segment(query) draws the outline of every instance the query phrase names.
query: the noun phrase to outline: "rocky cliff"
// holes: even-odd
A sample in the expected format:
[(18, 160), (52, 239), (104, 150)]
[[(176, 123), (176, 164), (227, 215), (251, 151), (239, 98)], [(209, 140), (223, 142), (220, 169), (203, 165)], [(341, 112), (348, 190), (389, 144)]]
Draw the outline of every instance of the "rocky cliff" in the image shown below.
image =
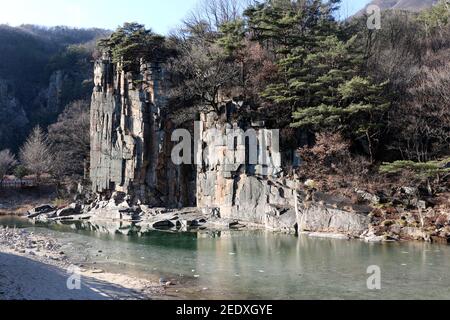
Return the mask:
[(0, 79), (0, 114), (2, 115), (0, 118), (0, 146), (4, 146), (8, 147), (7, 141), (14, 141), (15, 137), (25, 131), (29, 121), (23, 106), (17, 98), (15, 94), (13, 84), (9, 81)]
[[(199, 120), (192, 125), (195, 165), (175, 165), (171, 156), (174, 145), (171, 138), (175, 126), (169, 119), (165, 91), (164, 67), (156, 63), (141, 62), (140, 72), (124, 73), (119, 66), (113, 64), (107, 55), (95, 63), (95, 88), (92, 96), (91, 117), (91, 177), (93, 190), (100, 198), (86, 209), (91, 214), (104, 219), (134, 221), (141, 231), (153, 228), (175, 228), (242, 225), (264, 227), (268, 229), (293, 233), (300, 231), (335, 232), (358, 236), (367, 229), (370, 221), (366, 212), (347, 210), (340, 204), (327, 204), (331, 200), (324, 197), (320, 203), (308, 203), (307, 196), (300, 191), (300, 185), (293, 175), (287, 175), (281, 166), (282, 162), (278, 136), (278, 131), (266, 129), (263, 121), (238, 121), (241, 104), (232, 102), (224, 103), (222, 114), (210, 113), (201, 114)], [(185, 211), (171, 211), (166, 208), (196, 207)]]
[[(202, 114), (200, 121), (200, 129), (201, 149), (197, 150), (199, 161), (197, 169), (197, 205), (208, 215), (214, 214), (226, 219), (235, 219), (249, 223), (264, 225), (268, 228), (275, 228), (279, 230), (296, 231), (295, 195), (296, 183), (285, 178), (281, 166), (281, 156), (279, 148), (279, 140), (276, 131), (268, 130), (256, 123), (243, 123), (235, 120), (229, 110), (222, 119), (214, 113)], [(233, 111), (239, 113), (238, 106), (234, 106)], [(255, 158), (251, 161), (252, 154)], [(230, 143), (229, 139), (234, 140)]]
[(28, 25), (13, 27), (5, 25), (0, 25), (0, 50), (2, 60), (0, 64), (0, 111), (2, 115), (0, 119), (0, 150), (8, 148), (17, 153), (33, 126), (40, 125), (43, 129), (56, 121), (58, 116), (71, 101), (83, 99), (88, 100), (92, 92), (92, 66), (91, 59), (94, 46), (90, 42), (109, 33), (108, 31), (95, 29), (73, 29), (65, 27), (46, 28)]
[(188, 194), (192, 187), (183, 174), (183, 168), (172, 165), (170, 158), (170, 143), (171, 124), (164, 119), (165, 106), (164, 91), (164, 74), (161, 67), (156, 63), (146, 63), (142, 62), (139, 74), (126, 73), (120, 70), (120, 66), (115, 66), (107, 56), (95, 63), (94, 91), (92, 96), (91, 115), (91, 178), (94, 192), (101, 194), (107, 197), (116, 192), (126, 194), (130, 201), (136, 204), (143, 203), (158, 206), (178, 207), (192, 205), (193, 198)]

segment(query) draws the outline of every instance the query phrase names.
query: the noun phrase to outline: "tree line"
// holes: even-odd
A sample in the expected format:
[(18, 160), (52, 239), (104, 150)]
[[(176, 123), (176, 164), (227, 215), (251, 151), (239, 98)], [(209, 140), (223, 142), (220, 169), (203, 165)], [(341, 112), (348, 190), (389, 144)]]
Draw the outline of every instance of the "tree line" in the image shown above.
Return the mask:
[[(323, 181), (332, 175), (371, 179), (385, 173), (409, 172), (407, 180), (431, 172), (448, 173), (450, 134), (450, 63), (448, 59), (450, 51), (450, 1), (442, 0), (430, 9), (417, 13), (402, 11), (383, 11), (381, 19), (382, 29), (374, 30), (367, 28), (367, 16), (356, 17), (343, 21), (336, 19), (341, 0), (299, 0), (231, 1), (215, 0), (203, 2), (184, 22), (181, 28), (164, 38), (136, 23), (125, 24), (109, 38), (100, 43), (101, 49), (108, 51), (130, 71), (135, 70), (140, 58), (153, 59), (166, 64), (170, 80), (169, 105), (172, 118), (181, 117), (183, 121), (192, 120), (196, 111), (220, 112), (225, 102), (233, 100), (242, 102), (245, 107), (239, 113), (240, 118), (259, 117), (265, 120), (267, 126), (282, 129), (282, 147), (298, 149), (305, 163), (300, 171), (306, 178), (314, 173)], [(419, 168), (434, 166), (435, 170), (427, 171)], [(341, 178), (338, 184), (348, 184), (341, 180), (352, 180)], [(186, 109), (193, 112), (186, 117)]]
[(0, 65), (0, 118), (0, 150), (8, 148), (17, 153), (19, 148), (33, 128), (38, 124), (45, 128), (56, 121), (58, 116), (68, 103), (81, 99), (89, 99), (92, 92), (92, 69), (93, 63), (92, 54), (96, 46), (97, 39), (110, 35), (108, 30), (94, 29), (78, 29), (66, 27), (55, 27), (49, 28), (30, 25), (24, 25), (16, 27), (0, 24), (0, 49), (2, 61)]
[[(281, 129), (281, 148), (297, 150), (304, 162), (297, 173), (301, 179), (314, 179), (321, 182), (323, 189), (352, 188), (359, 184), (369, 185), (388, 181), (390, 176), (401, 182), (439, 181), (441, 187), (443, 178), (448, 178), (450, 158), (450, 60), (450, 1), (442, 0), (430, 9), (417, 13), (402, 11), (386, 11), (382, 13), (380, 30), (367, 29), (367, 17), (356, 17), (343, 21), (335, 19), (341, 0), (267, 0), (263, 1), (211, 0), (203, 2), (183, 23), (181, 27), (164, 38), (138, 23), (127, 23), (98, 43), (99, 51), (108, 52), (122, 70), (136, 76), (142, 59), (165, 64), (169, 86), (168, 116), (178, 123), (189, 123), (199, 111), (220, 112), (225, 103), (233, 100), (242, 106), (238, 115), (241, 120), (262, 118), (268, 127)], [(55, 176), (80, 175), (88, 150), (88, 135), (83, 142), (70, 125), (75, 121), (71, 113), (78, 108), (72, 104), (50, 130), (47, 137), (54, 153), (59, 154), (52, 163), (65, 163), (69, 166), (51, 170)], [(69, 144), (78, 146), (71, 151), (64, 147)], [(88, 121), (83, 128), (88, 132)]]
[(84, 100), (79, 100), (68, 105), (59, 117), (57, 122), (48, 127), (48, 132), (45, 132), (40, 126), (36, 126), (32, 131), (20, 149), (17, 156), (8, 149), (0, 151), (0, 186), (7, 175), (12, 174), (17, 179), (21, 180), (27, 176), (31, 176), (38, 187), (46, 180), (50, 180), (57, 185), (57, 189), (63, 196), (65, 191), (65, 187), (73, 187), (70, 185), (79, 182), (87, 177), (87, 171), (89, 167), (90, 137), (89, 133), (90, 127), (90, 116), (89, 112), (90, 106), (89, 102)]

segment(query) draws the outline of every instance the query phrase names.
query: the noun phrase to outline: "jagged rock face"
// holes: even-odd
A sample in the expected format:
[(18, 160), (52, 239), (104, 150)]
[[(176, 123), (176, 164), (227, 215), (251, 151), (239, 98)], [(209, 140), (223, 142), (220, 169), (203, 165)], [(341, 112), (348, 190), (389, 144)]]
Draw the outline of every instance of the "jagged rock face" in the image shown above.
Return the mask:
[(336, 208), (332, 208), (321, 205), (312, 205), (308, 206), (300, 206), (298, 221), (300, 230), (307, 231), (334, 233), (341, 233), (359, 236), (367, 229), (370, 223), (370, 217), (366, 214), (351, 212)]
[(11, 90), (12, 85), (7, 81), (0, 79), (0, 115), (1, 113), (0, 122), (0, 145), (4, 146), (8, 145), (10, 141), (14, 141), (14, 137), (24, 132), (29, 122), (28, 118), (23, 107), (15, 96), (13, 90)]
[[(307, 209), (303, 204), (305, 197), (299, 194), (299, 183), (294, 177), (285, 177), (281, 165), (281, 157), (277, 133), (264, 128), (264, 124), (236, 122), (232, 113), (239, 112), (239, 106), (234, 106), (221, 115), (213, 113), (202, 114), (198, 123), (194, 125), (195, 138), (200, 138), (194, 143), (197, 168), (185, 165), (176, 166), (170, 158), (174, 144), (171, 140), (171, 135), (176, 126), (165, 117), (166, 105), (164, 97), (164, 74), (159, 65), (142, 63), (139, 74), (123, 73), (107, 57), (95, 63), (95, 88), (92, 96), (91, 117), (91, 179), (94, 192), (104, 196), (99, 203), (106, 204), (92, 211), (107, 218), (122, 219), (120, 211), (116, 208), (119, 203), (124, 204), (129, 208), (161, 207), (176, 208), (195, 206), (209, 219), (220, 219), (228, 224), (234, 220), (265, 227), (277, 231), (295, 232), (304, 230), (316, 232), (340, 232), (358, 235), (368, 228), (370, 220), (367, 215), (361, 215), (351, 211), (329, 207), (324, 204), (317, 204)], [(233, 132), (230, 144), (229, 129)], [(255, 133), (249, 139), (249, 131)]]
[(163, 205), (174, 207), (189, 205), (188, 201), (194, 198), (184, 194), (190, 190), (183, 178), (181, 167), (174, 167), (167, 159), (171, 154), (166, 152), (170, 147), (166, 135), (170, 133), (170, 125), (163, 118), (165, 103), (163, 96), (163, 71), (159, 65), (151, 63), (143, 63), (139, 74), (126, 73), (115, 67), (108, 57), (96, 62), (94, 76), (95, 88), (92, 96), (91, 115), (91, 178), (94, 192), (105, 194), (120, 192), (127, 194), (133, 202), (138, 202), (155, 205)]
[[(240, 125), (245, 129), (255, 130), (257, 138), (257, 149), (250, 150), (243, 137), (238, 136), (235, 145), (230, 149), (230, 143), (219, 137), (226, 129), (240, 127), (232, 121), (209, 114), (202, 115), (200, 124), (201, 148), (197, 158), (201, 158), (197, 176), (197, 204), (208, 215), (219, 216), (223, 219), (234, 219), (247, 223), (262, 225), (271, 230), (294, 232), (298, 231), (343, 233), (354, 236), (358, 236), (368, 229), (370, 221), (368, 214), (362, 210), (358, 210), (341, 208), (347, 199), (336, 199), (324, 196), (323, 200), (316, 203), (307, 204), (306, 196), (299, 191), (301, 183), (294, 177), (285, 177), (282, 170), (279, 166), (281, 159), (277, 138), (272, 131), (259, 127)], [(257, 152), (258, 165), (248, 164), (249, 152)], [(261, 162), (264, 150), (271, 150), (270, 155), (271, 161)], [(332, 204), (339, 201), (334, 208)]]
[[(202, 114), (200, 124), (201, 147), (196, 156), (200, 158), (200, 164), (197, 171), (191, 166), (175, 166), (171, 160), (172, 143), (171, 134), (175, 127), (170, 121), (165, 120), (164, 82), (162, 72), (158, 65), (143, 63), (140, 73), (136, 75), (119, 72), (107, 57), (95, 63), (95, 88), (92, 96), (91, 117), (91, 178), (94, 192), (110, 197), (119, 192), (125, 194), (128, 202), (141, 203), (153, 206), (179, 207), (196, 205), (209, 215), (208, 210), (216, 211), (222, 219), (235, 219), (263, 225), (279, 230), (294, 231), (297, 224), (295, 210), (295, 184), (278, 179), (281, 172), (278, 139), (269, 129), (249, 127), (256, 132), (258, 142), (265, 141), (264, 148), (258, 143), (258, 149), (254, 149), (259, 164), (246, 164), (246, 142), (244, 130), (236, 137), (237, 143), (235, 148), (229, 148), (225, 137), (217, 139), (219, 135), (208, 130), (213, 128), (222, 133), (229, 127), (239, 129), (238, 125), (227, 119), (222, 123), (216, 114)], [(271, 149), (271, 161), (264, 161), (262, 148)]]
[(49, 82), (48, 88), (42, 89), (36, 103), (41, 108), (43, 113), (50, 114), (57, 114), (64, 107), (62, 101), (62, 95), (64, 82), (67, 80), (67, 76), (65, 75), (63, 71), (59, 70), (52, 73), (50, 77)]
[[(220, 133), (224, 133), (227, 129), (234, 129), (239, 128), (238, 124), (226, 119), (221, 121), (213, 114), (203, 114), (200, 121), (201, 153), (196, 156), (201, 158), (201, 164), (198, 169), (197, 180), (197, 205), (206, 212), (216, 212), (224, 219), (234, 219), (266, 226), (277, 230), (294, 231), (297, 225), (295, 210), (295, 183), (280, 177), (283, 170), (278, 166), (281, 161), (277, 137), (271, 131), (262, 128), (246, 127), (236, 135), (236, 144), (231, 148), (226, 139), (220, 137)], [(245, 133), (249, 130), (254, 130), (257, 138), (257, 148), (252, 149), (246, 141)], [(272, 150), (269, 161), (261, 161), (264, 154), (262, 149)], [(248, 162), (251, 152), (256, 153), (257, 164)]]

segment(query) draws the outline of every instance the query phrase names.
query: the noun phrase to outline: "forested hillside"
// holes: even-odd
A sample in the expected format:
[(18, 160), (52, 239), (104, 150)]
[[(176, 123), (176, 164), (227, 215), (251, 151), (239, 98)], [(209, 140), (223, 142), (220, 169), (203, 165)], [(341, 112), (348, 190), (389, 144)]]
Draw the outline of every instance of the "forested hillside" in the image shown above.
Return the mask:
[[(380, 30), (368, 30), (366, 18), (361, 16), (344, 21), (335, 19), (341, 1), (304, 1), (270, 0), (258, 2), (239, 0), (219, 0), (212, 2), (208, 1), (185, 20), (183, 26), (168, 36), (160, 36), (137, 23), (126, 23), (110, 36), (99, 42), (98, 50), (108, 52), (115, 63), (131, 76), (139, 72), (141, 59), (163, 63), (168, 79), (168, 113), (174, 124), (190, 126), (199, 111), (222, 112), (225, 105), (233, 101), (240, 106), (237, 120), (263, 122), (265, 127), (281, 129), (281, 152), (296, 153), (303, 163), (296, 172), (302, 181), (313, 180), (319, 190), (352, 194), (360, 185), (371, 191), (389, 192), (404, 183), (418, 185), (428, 197), (449, 189), (450, 153), (450, 62), (450, 1), (441, 0), (435, 5), (419, 12), (399, 11), (383, 11)], [(56, 117), (68, 103), (89, 97), (92, 87), (91, 56), (94, 50), (94, 39), (106, 34), (100, 30), (43, 29), (35, 27), (12, 28), (3, 26), (0, 43), (6, 63), (1, 64), (0, 75), (1, 82), (0, 103), (4, 117), (0, 119), (0, 149), (8, 147), (16, 151), (25, 134), (38, 123), (45, 126), (56, 121)], [(62, 124), (74, 123), (75, 114), (68, 109), (50, 131), (50, 137), (65, 163), (74, 158), (72, 150), (81, 150), (82, 158), (87, 158), (88, 146), (87, 103), (79, 102), (75, 104), (85, 120), (84, 141), (73, 143), (61, 138), (77, 131)], [(79, 175), (83, 166), (81, 159), (74, 167)], [(65, 169), (52, 174), (65, 175)], [(133, 79), (138, 86), (140, 79)]]
[(75, 100), (89, 98), (92, 87), (91, 83), (92, 75), (92, 55), (96, 39), (109, 35), (108, 31), (97, 29), (82, 30), (65, 27), (46, 28), (32, 25), (26, 25), (19, 27), (12, 27), (5, 25), (0, 25), (0, 51), (1, 55), (0, 72), (0, 111), (2, 115), (0, 119), (0, 149), (8, 148), (17, 151), (26, 136), (35, 125), (39, 124), (45, 127), (56, 120), (58, 115), (68, 103)]
[(450, 2), (443, 0), (419, 12), (397, 11), (383, 11), (380, 30), (369, 30), (364, 16), (343, 22), (334, 19), (341, 1), (294, 1), (272, 0), (247, 6), (242, 15), (228, 1), (228, 6), (208, 7), (192, 16), (178, 33), (165, 41), (178, 55), (168, 60), (172, 77), (172, 108), (183, 110), (189, 107), (219, 111), (222, 100), (231, 99), (242, 102), (241, 117), (262, 118), (268, 127), (281, 128), (281, 146), (285, 150), (298, 148), (304, 163), (299, 172), (301, 178), (319, 180), (321, 190), (352, 189), (363, 184), (370, 190), (371, 185), (395, 183), (426, 182), (424, 191), (432, 195), (432, 181), (441, 186), (448, 177), (448, 162), (450, 139), (450, 67), (448, 57), (450, 53)]

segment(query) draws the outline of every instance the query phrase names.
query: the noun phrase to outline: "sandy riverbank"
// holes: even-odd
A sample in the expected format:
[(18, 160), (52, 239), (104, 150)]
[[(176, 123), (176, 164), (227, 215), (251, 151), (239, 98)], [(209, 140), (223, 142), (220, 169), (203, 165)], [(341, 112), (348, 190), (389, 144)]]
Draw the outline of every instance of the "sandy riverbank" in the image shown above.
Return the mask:
[(80, 278), (81, 289), (69, 290), (67, 284), (69, 278), (75, 274), (69, 273), (69, 269), (74, 267), (60, 249), (59, 244), (54, 240), (39, 236), (25, 230), (17, 230), (0, 228), (0, 300), (135, 300), (160, 299), (165, 297), (165, 288), (158, 283), (123, 275), (107, 273), (102, 270), (88, 270), (78, 266), (76, 270), (78, 272), (72, 280), (79, 274)]

